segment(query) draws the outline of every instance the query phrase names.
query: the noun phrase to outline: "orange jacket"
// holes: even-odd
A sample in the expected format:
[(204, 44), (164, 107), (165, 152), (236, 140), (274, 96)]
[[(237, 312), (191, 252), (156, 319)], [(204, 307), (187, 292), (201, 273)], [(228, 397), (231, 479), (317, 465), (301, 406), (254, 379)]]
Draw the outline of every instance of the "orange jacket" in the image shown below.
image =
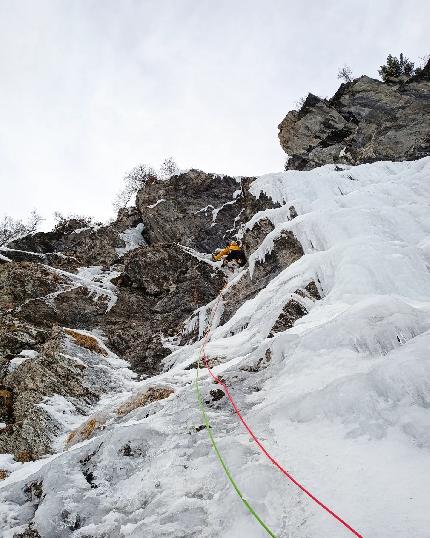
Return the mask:
[(240, 246), (234, 243), (230, 243), (227, 247), (223, 249), (219, 252), (213, 255), (213, 259), (216, 261), (220, 261), (223, 257), (229, 254), (230, 252), (235, 250), (240, 251), (242, 250)]

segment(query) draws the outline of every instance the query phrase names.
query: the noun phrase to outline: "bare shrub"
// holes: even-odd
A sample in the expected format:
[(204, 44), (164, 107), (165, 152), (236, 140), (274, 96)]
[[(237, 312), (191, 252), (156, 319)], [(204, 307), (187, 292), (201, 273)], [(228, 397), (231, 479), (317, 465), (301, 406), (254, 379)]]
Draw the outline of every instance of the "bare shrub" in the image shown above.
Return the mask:
[(15, 460), (21, 463), (25, 463), (29, 462), (34, 461), (35, 458), (33, 456), (30, 452), (26, 450), (22, 450), (15, 455)]
[(25, 222), (21, 220), (13, 218), (9, 216), (4, 216), (2, 220), (0, 220), (0, 247), (5, 246), (12, 241), (29, 234), (35, 233), (40, 223), (43, 219), (36, 211), (32, 211), (29, 217)]
[(138, 394), (127, 401), (119, 407), (116, 412), (120, 416), (124, 416), (128, 414), (137, 408), (142, 407), (151, 403), (158, 400), (164, 399), (171, 395), (174, 392), (173, 389), (166, 387), (150, 387), (146, 392)]
[(127, 173), (123, 180), (125, 185), (121, 191), (117, 195), (113, 204), (116, 211), (127, 206), (138, 191), (140, 189), (144, 186), (145, 182), (149, 180), (157, 180), (158, 178), (157, 173), (153, 167), (145, 164), (140, 164)]
[(420, 58), (421, 62), (420, 66), (415, 69), (415, 75), (420, 74), (424, 72), (427, 72), (427, 78), (430, 78), (430, 54), (428, 54), (421, 57)]
[(348, 83), (352, 82), (353, 78), (353, 74), (351, 69), (346, 63), (343, 67), (339, 68), (337, 76), (337, 78), (342, 80), (346, 83)]
[(75, 444), (88, 439), (91, 438), (94, 431), (102, 429), (106, 423), (106, 419), (103, 417), (93, 417), (88, 420), (79, 427), (68, 434), (65, 445), (68, 447), (72, 446)]
[(54, 216), (55, 222), (54, 231), (65, 233), (71, 233), (79, 229), (87, 228), (101, 223), (95, 223), (92, 217), (83, 215), (76, 214), (72, 214), (64, 215), (59, 212), (54, 212)]
[(163, 180), (167, 180), (171, 178), (172, 176), (177, 175), (178, 175), (180, 171), (179, 168), (176, 163), (172, 157), (167, 157), (163, 162), (160, 168), (159, 173), (159, 178)]
[(91, 351), (102, 355), (107, 357), (108, 353), (100, 346), (96, 338), (92, 337), (92, 336), (80, 333), (71, 329), (66, 328), (65, 333), (72, 337), (76, 344), (87, 349)]
[(4, 469), (0, 469), (0, 481), (6, 479), (10, 474), (10, 472)]

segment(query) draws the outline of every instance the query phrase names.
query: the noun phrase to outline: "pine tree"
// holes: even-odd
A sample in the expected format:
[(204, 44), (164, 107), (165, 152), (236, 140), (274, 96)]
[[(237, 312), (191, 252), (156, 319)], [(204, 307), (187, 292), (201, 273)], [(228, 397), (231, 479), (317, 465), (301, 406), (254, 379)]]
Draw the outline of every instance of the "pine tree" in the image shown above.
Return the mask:
[(386, 82), (392, 78), (398, 78), (402, 76), (409, 78), (414, 75), (416, 71), (414, 67), (414, 63), (404, 56), (403, 53), (400, 53), (400, 57), (398, 58), (389, 54), (387, 58), (386, 64), (382, 66), (378, 72), (384, 82)]

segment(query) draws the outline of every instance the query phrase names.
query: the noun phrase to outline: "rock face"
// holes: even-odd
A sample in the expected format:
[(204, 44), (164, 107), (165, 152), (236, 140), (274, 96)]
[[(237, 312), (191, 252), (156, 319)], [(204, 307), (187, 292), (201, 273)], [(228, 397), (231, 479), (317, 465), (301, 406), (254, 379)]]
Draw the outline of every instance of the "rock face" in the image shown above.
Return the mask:
[(146, 233), (145, 237), (150, 244), (158, 242), (163, 243), (179, 243), (203, 252), (211, 252), (235, 234), (238, 228), (237, 218), (241, 209), (241, 182), (229, 176), (223, 176), (205, 173), (198, 170), (193, 170), (173, 177), (168, 181), (149, 181), (137, 196), (136, 204), (145, 224)]
[(11, 336), (8, 347), (4, 345), (4, 338), (0, 339), (3, 350), (7, 351), (0, 360), (0, 419), (5, 425), (0, 431), (0, 453), (7, 452), (15, 454), (16, 459), (20, 461), (28, 461), (39, 457), (51, 451), (51, 445), (56, 435), (62, 432), (62, 425), (54, 417), (50, 410), (58, 414), (71, 412), (85, 414), (104, 392), (112, 388), (113, 384), (104, 364), (106, 355), (83, 347), (88, 340), (95, 343), (94, 349), (102, 350), (95, 339), (87, 336), (83, 338), (79, 345), (59, 327), (54, 327), (49, 331), (43, 331), (9, 318), (9, 322), (3, 325), (2, 337), (7, 331)]
[(74, 271), (79, 267), (96, 265), (109, 266), (118, 261), (121, 255), (121, 249), (126, 248), (126, 238), (122, 235), (126, 230), (138, 227), (142, 222), (141, 216), (135, 208), (121, 210), (116, 221), (112, 224), (103, 226), (99, 225), (89, 226), (77, 219), (66, 221), (57, 226), (50, 232), (40, 232), (8, 243), (8, 249), (1, 251), (8, 258), (17, 261), (39, 261), (69, 271)]
[(309, 94), (300, 111), (290, 111), (279, 126), (279, 139), (282, 147), (290, 158), (286, 165), (288, 169), (307, 170), (329, 163), (336, 163), (353, 165), (384, 160), (411, 160), (430, 155), (430, 68), (428, 64), (421, 74), (406, 81), (395, 81), (386, 83), (364, 76), (346, 84), (342, 84), (334, 96), (328, 100)]
[(268, 209), (279, 207), (278, 203), (273, 202), (273, 200), (263, 193), (261, 192), (257, 199), (250, 191), (250, 185), (255, 178), (251, 177), (247, 177), (241, 179), (242, 199), (242, 204), (241, 213), (243, 213), (241, 220), (241, 222), (247, 222), (256, 214), (261, 211)]
[(281, 313), (272, 328), (269, 337), (275, 336), (274, 334), (285, 331), (293, 326), (296, 321), (308, 313), (306, 306), (303, 301), (303, 299), (310, 299), (311, 301), (315, 301), (321, 299), (321, 297), (315, 282), (311, 281), (303, 290), (300, 289), (296, 290), (294, 296), (285, 304)]
[[(0, 452), (10, 452), (20, 459), (33, 459), (50, 452), (53, 439), (62, 433), (61, 427), (44, 405), (55, 397), (78, 413), (85, 413), (111, 384), (109, 370), (100, 366), (109, 358), (97, 342), (87, 349), (81, 345), (92, 337), (86, 334), (102, 335), (109, 349), (128, 362), (135, 372), (145, 377), (159, 373), (163, 368), (163, 360), (171, 351), (171, 345), (184, 344), (198, 338), (198, 333), (184, 337), (184, 327), (198, 310), (215, 299), (226, 284), (228, 272), (212, 261), (210, 254), (215, 248), (224, 246), (239, 230), (241, 225), (258, 212), (277, 205), (263, 194), (257, 199), (248, 190), (253, 178), (239, 179), (192, 170), (165, 181), (148, 181), (137, 196), (136, 207), (121, 210), (116, 221), (107, 225), (90, 225), (77, 219), (62, 222), (51, 231), (33, 234), (14, 241), (1, 249), (0, 284), (0, 420), (7, 426), (0, 429)], [(235, 290), (236, 297), (225, 313), (231, 315), (241, 303), (261, 288), (270, 276), (292, 260), (289, 249), (294, 240), (290, 237), (286, 244), (279, 242), (280, 251), (269, 256), (266, 269), (256, 266), (257, 279), (251, 282), (248, 275)], [(245, 251), (250, 254), (274, 226), (262, 220), (244, 236)], [(79, 337), (71, 354), (71, 334)]]
[(3, 311), (16, 308), (18, 306), (22, 306), (36, 300), (40, 297), (44, 297), (57, 290), (59, 285), (62, 280), (58, 275), (52, 272), (41, 264), (36, 264), (29, 262), (3, 264), (0, 268), (0, 310)]
[[(2, 457), (1, 481), (18, 469), (18, 477), (5, 486), (2, 500), (8, 507), (0, 515), (16, 537), (69, 536), (114, 536), (126, 529), (133, 535), (178, 536), (200, 536), (223, 512), (207, 512), (213, 491), (222, 491), (224, 478), (209, 470), (213, 485), (202, 488), (199, 461), (209, 462), (205, 425), (196, 421), (197, 402), (191, 382), (205, 365), (219, 368), (227, 384), (233, 386), (239, 407), (246, 411), (263, 401), (259, 425), (271, 418), (284, 374), (287, 388), (296, 374), (304, 392), (290, 391), (290, 400), (282, 400), (278, 417), (288, 412), (294, 433), (300, 423), (313, 421), (320, 409), (340, 425), (340, 418), (346, 425), (364, 387), (363, 419), (370, 417), (369, 434), (393, 426), (385, 402), (375, 405), (387, 393), (392, 404), (401, 392), (387, 390), (391, 380), (399, 381), (407, 369), (382, 371), (380, 357), (392, 345), (409, 344), (404, 335), (419, 336), (427, 329), (424, 309), (416, 299), (429, 283), (418, 271), (413, 293), (389, 303), (390, 279), (385, 290), (382, 278), (374, 278), (375, 303), (362, 293), (362, 283), (369, 281), (381, 251), (392, 263), (400, 257), (399, 270), (421, 262), (414, 252), (403, 260), (403, 227), (387, 238), (390, 248), (383, 250), (387, 226), (398, 222), (400, 195), (378, 229), (373, 192), (388, 198), (408, 167), (415, 176), (418, 169), (408, 163), (394, 181), (389, 167), (381, 189), (374, 191), (347, 172), (275, 174), (258, 179), (223, 176), (192, 170), (165, 181), (149, 180), (136, 196), (136, 207), (121, 210), (115, 223), (93, 226), (72, 218), (51, 231), (21, 238), (0, 249), (0, 452), (14, 455)], [(281, 141), (292, 156), (289, 167), (306, 169), (328, 162), (354, 163), (383, 158), (412, 158), (428, 151), (428, 78), (426, 74), (408, 81), (383, 84), (365, 77), (343, 86), (329, 102), (310, 95), (300, 112), (290, 113), (281, 125)], [(225, 430), (229, 444), (235, 438), (227, 398), (208, 376), (201, 379), (204, 405), (223, 412), (216, 417), (217, 436)], [(243, 267), (224, 267), (212, 260), (210, 253), (233, 237), (241, 239), (248, 263)], [(353, 227), (352, 244), (339, 256), (347, 237), (339, 232), (349, 202)], [(414, 243), (426, 249), (425, 228), (419, 229), (426, 208), (417, 204)], [(341, 355), (370, 357), (373, 344), (377, 365), (366, 372), (360, 361), (337, 362)], [(333, 176), (344, 184), (364, 187), (346, 197), (331, 192)], [(299, 327), (294, 325), (313, 308), (321, 293), (332, 293), (325, 306)], [(270, 378), (277, 380), (269, 405), (256, 394)], [(376, 239), (367, 251), (361, 234), (368, 218)], [(41, 467), (19, 465), (65, 449)], [(353, 394), (342, 415), (334, 412), (350, 386)], [(352, 265), (359, 286), (350, 288), (347, 267)], [(239, 434), (236, 442), (241, 454), (255, 460), (252, 450), (245, 450)], [(360, 307), (363, 313), (355, 335), (351, 328)], [(421, 422), (411, 428), (414, 450)], [(411, 410), (422, 391), (420, 384), (412, 394)], [(359, 296), (359, 308), (343, 300)], [(374, 421), (374, 408), (384, 419), (380, 426)], [(315, 237), (326, 252), (314, 252)], [(411, 192), (420, 192), (421, 185), (413, 182)], [(358, 258), (368, 258), (358, 272)], [(423, 256), (421, 273), (426, 276), (426, 260)], [(300, 527), (306, 519), (301, 516), (295, 520)], [(414, 348), (425, 356), (425, 346)], [(357, 436), (355, 425), (348, 440)], [(401, 423), (401, 440), (407, 431)], [(310, 375), (310, 386), (301, 382)], [(365, 376), (372, 386), (367, 393)], [(326, 335), (331, 348), (324, 349)], [(371, 166), (378, 173), (385, 167)], [(338, 294), (338, 303), (329, 301)]]
[[(51, 398), (77, 413), (85, 413), (111, 385), (111, 376), (103, 365), (107, 354), (94, 338), (78, 331), (96, 331), (104, 336), (109, 349), (128, 362), (135, 371), (146, 377), (161, 372), (164, 358), (172, 351), (168, 343), (190, 341), (191, 337), (182, 338), (184, 323), (200, 308), (214, 300), (226, 283), (226, 272), (212, 262), (209, 253), (227, 242), (238, 231), (241, 224), (259, 211), (275, 205), (262, 194), (258, 200), (249, 192), (250, 178), (238, 179), (191, 170), (168, 181), (148, 182), (138, 194), (135, 208), (121, 210), (116, 221), (106, 226), (90, 226), (76, 219), (62, 222), (51, 232), (34, 234), (12, 242), (2, 249), (3, 258), (0, 267), (0, 420), (6, 426), (0, 429), (0, 452), (11, 452), (21, 461), (37, 458), (51, 451), (53, 439), (62, 433), (61, 426), (48, 410)], [(247, 251), (252, 252), (271, 228), (263, 223), (257, 225), (244, 242)], [(246, 286), (237, 290), (236, 301), (229, 307), (231, 315), (240, 303), (264, 285), (246, 280)], [(276, 270), (281, 270), (286, 252), (276, 255)], [(79, 338), (71, 353), (71, 335)]]
[(103, 324), (106, 330), (110, 347), (129, 362), (136, 371), (147, 375), (151, 375), (160, 371), (162, 359), (170, 352), (168, 348), (163, 346), (163, 340), (179, 333), (183, 322), (198, 308), (214, 299), (225, 284), (225, 275), (221, 270), (199, 259), (173, 244), (160, 243), (147, 248), (143, 247), (132, 252), (127, 256), (123, 272), (118, 282), (119, 288), (118, 300), (113, 308), (109, 311)]

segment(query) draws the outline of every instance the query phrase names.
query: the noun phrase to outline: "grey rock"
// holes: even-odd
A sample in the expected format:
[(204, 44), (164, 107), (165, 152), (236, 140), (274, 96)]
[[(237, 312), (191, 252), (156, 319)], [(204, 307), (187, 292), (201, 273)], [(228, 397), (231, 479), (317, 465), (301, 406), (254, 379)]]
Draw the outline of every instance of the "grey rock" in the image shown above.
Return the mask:
[(40, 327), (50, 328), (53, 324), (58, 324), (72, 327), (93, 328), (99, 324), (99, 319), (105, 312), (107, 308), (107, 299), (102, 297), (97, 300), (91, 297), (90, 292), (87, 288), (73, 284), (66, 275), (53, 271), (48, 267), (39, 263), (25, 262), (11, 262), (0, 266), (0, 311), (12, 313), (18, 319)]
[(244, 234), (242, 241), (243, 248), (246, 255), (248, 257), (258, 248), (268, 233), (274, 230), (274, 226), (268, 218), (264, 218), (257, 221), (251, 229), (246, 231)]
[(25, 349), (32, 349), (39, 350), (40, 346), (47, 340), (50, 331), (24, 322), (9, 314), (4, 314), (0, 316), (0, 370), (2, 359), (9, 359), (14, 357)]
[(4, 248), (0, 248), (0, 254), (7, 258), (11, 261), (26, 261), (38, 263), (39, 262), (43, 262), (45, 259), (44, 255), (26, 251)]
[(342, 84), (334, 96), (328, 100), (309, 94), (300, 111), (290, 111), (279, 126), (279, 138), (282, 148), (290, 157), (287, 165), (287, 169), (308, 170), (328, 163), (337, 163), (354, 165), (382, 160), (411, 160), (430, 155), (430, 81), (425, 73), (409, 80), (386, 83), (364, 76), (346, 84)]
[(40, 232), (23, 237), (8, 244), (8, 250), (2, 253), (10, 259), (33, 261), (35, 255), (41, 256), (40, 262), (73, 272), (80, 266), (108, 266), (118, 262), (120, 257), (116, 249), (125, 248), (125, 242), (121, 235), (125, 230), (135, 227), (142, 222), (141, 217), (136, 208), (123, 208), (118, 214), (116, 221), (107, 225), (92, 225), (81, 228), (83, 222), (73, 219), (66, 221), (50, 232)]
[(94, 391), (94, 384), (89, 380), (85, 365), (68, 357), (64, 352), (64, 333), (59, 329), (54, 329), (51, 333), (49, 338), (43, 345), (38, 347), (40, 354), (36, 358), (28, 359), (13, 370), (3, 369), (0, 381), (3, 393), (10, 396), (1, 398), (0, 390), (0, 413), (7, 424), (5, 429), (0, 430), (0, 452), (11, 452), (19, 459), (23, 458), (24, 453), (28, 459), (37, 458), (51, 451), (51, 445), (54, 438), (61, 430), (60, 426), (39, 404), (47, 397), (60, 394), (76, 404), (77, 409), (84, 412), (97, 401), (99, 395), (102, 391), (99, 387)]
[(180, 331), (182, 323), (198, 308), (213, 300), (225, 284), (225, 276), (222, 271), (199, 259), (174, 244), (165, 244), (159, 243), (147, 248), (143, 247), (130, 252), (125, 258), (124, 272), (119, 280), (119, 293), (117, 302), (107, 315), (104, 324), (111, 348), (131, 363), (136, 371), (150, 375), (160, 371), (162, 367), (161, 360), (170, 352), (163, 344), (163, 338), (172, 337)]
[[(261, 192), (257, 199), (250, 191), (251, 182), (256, 178), (243, 178), (241, 183), (242, 189), (242, 201), (243, 211), (242, 221), (247, 222), (255, 215), (263, 211), (280, 207), (280, 203), (275, 203), (272, 199), (265, 194)], [(246, 229), (243, 234), (242, 240), (242, 244), (246, 257), (249, 257), (261, 243), (268, 233), (269, 233), (275, 228), (268, 218), (259, 218), (251, 229)]]
[(59, 286), (64, 280), (58, 275), (52, 272), (47, 268), (40, 264), (31, 262), (12, 262), (0, 265), (0, 312), (10, 310), (22, 306), (30, 301), (40, 297), (44, 297), (57, 290)]
[(24, 531), (19, 533), (14, 534), (13, 538), (41, 538), (41, 536), (37, 530), (34, 527), (30, 526)]
[(316, 283), (312, 281), (303, 289), (295, 290), (295, 297), (290, 299), (284, 306), (282, 311), (272, 328), (269, 334), (269, 338), (275, 335), (274, 334), (285, 331), (293, 326), (296, 321), (308, 313), (308, 309), (300, 297), (305, 297), (314, 301), (321, 299)]
[(262, 192), (260, 193), (257, 199), (250, 191), (250, 187), (255, 178), (253, 177), (246, 177), (241, 179), (241, 187), (243, 200), (242, 205), (244, 214), (242, 220), (245, 222), (249, 221), (254, 215), (261, 211), (274, 208), (280, 207), (280, 203), (275, 203), (272, 199)]
[(104, 364), (104, 356), (81, 343), (77, 343), (59, 327), (54, 327), (45, 342), (37, 347), (38, 354), (11, 368), (5, 363), (0, 371), (0, 418), (7, 424), (6, 428), (0, 430), (0, 452), (14, 453), (18, 460), (29, 460), (38, 458), (52, 451), (52, 441), (63, 430), (63, 426), (41, 405), (46, 399), (55, 395), (64, 397), (74, 408), (76, 413), (87, 414), (97, 401), (101, 395), (116, 388), (115, 379), (111, 377)]
[(216, 248), (225, 243), (237, 230), (237, 223), (236, 218), (242, 209), (240, 195), (240, 182), (233, 177), (222, 175), (208, 174), (198, 170), (190, 171), (173, 177), (167, 181), (148, 181), (137, 195), (136, 204), (146, 228), (146, 238), (149, 244), (160, 243), (177, 243), (194, 248), (201, 252), (211, 252)]

